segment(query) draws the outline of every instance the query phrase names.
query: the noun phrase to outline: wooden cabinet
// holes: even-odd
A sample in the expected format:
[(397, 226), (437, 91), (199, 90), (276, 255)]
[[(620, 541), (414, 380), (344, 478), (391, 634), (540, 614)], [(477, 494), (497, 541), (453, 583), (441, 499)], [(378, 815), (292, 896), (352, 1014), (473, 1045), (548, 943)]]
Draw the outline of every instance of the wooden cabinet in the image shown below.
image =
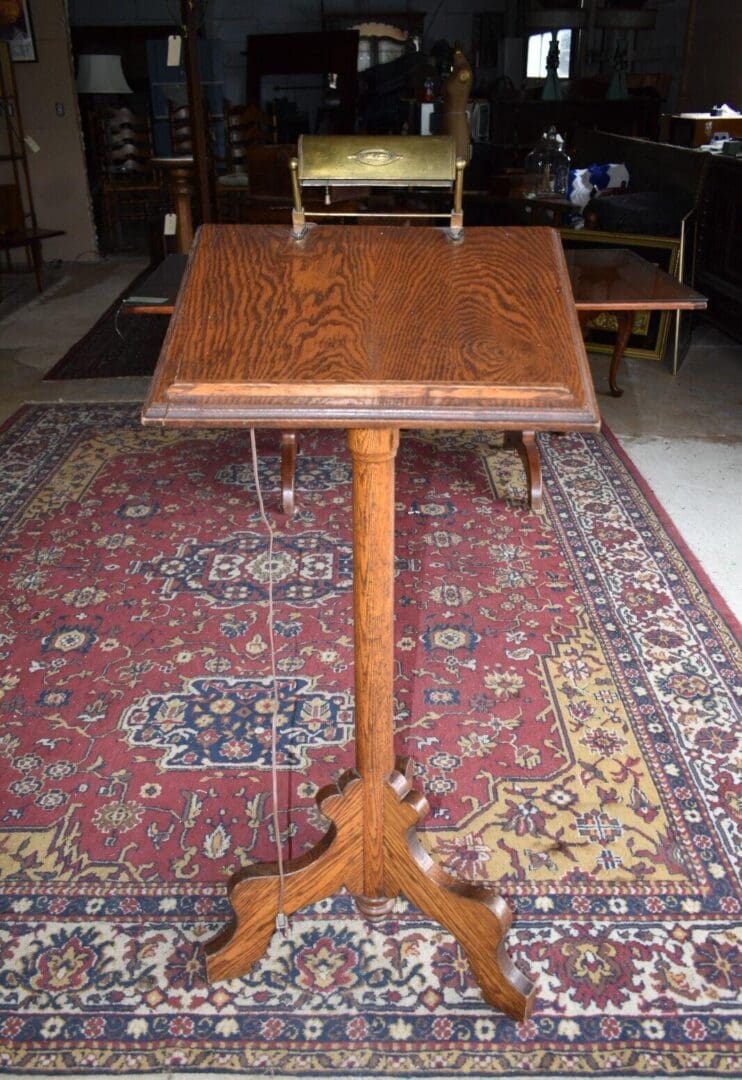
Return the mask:
[(716, 133), (726, 133), (736, 138), (742, 138), (742, 116), (712, 116), (707, 113), (686, 113), (672, 115), (663, 117), (663, 128), (667, 127), (667, 141), (679, 146), (696, 147), (709, 143)]
[(742, 341), (742, 160), (715, 155), (709, 163), (700, 203), (697, 240), (695, 286), (709, 298), (708, 317), (721, 328), (736, 338)]

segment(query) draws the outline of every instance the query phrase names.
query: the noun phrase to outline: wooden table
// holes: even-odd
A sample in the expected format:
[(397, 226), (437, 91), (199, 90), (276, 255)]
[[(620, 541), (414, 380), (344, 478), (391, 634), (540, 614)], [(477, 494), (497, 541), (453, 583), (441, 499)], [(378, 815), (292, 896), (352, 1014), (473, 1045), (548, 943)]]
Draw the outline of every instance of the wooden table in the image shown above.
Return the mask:
[(46, 240), (65, 235), (64, 230), (25, 227), (2, 229), (0, 226), (0, 250), (5, 250), (9, 259), (10, 249), (25, 248), (34, 272), (38, 292), (42, 293), (44, 286), (42, 244)]
[(612, 396), (621, 396), (623, 391), (617, 384), (617, 373), (633, 328), (636, 311), (687, 310), (703, 310), (707, 305), (706, 298), (630, 250), (623, 248), (610, 249), (569, 250), (565, 252), (575, 303), (583, 330), (595, 313), (608, 312), (615, 314), (618, 326), (609, 372), (609, 385)]
[[(314, 850), (287, 864), (283, 909), (287, 915), (346, 886), (369, 919), (382, 920), (399, 893), (447, 928), (464, 948), (486, 999), (515, 1019), (527, 1016), (536, 990), (505, 954), (503, 940), (511, 920), (510, 907), (488, 887), (460, 882), (433, 863), (416, 838), (415, 827), (429, 809), (424, 796), (411, 788), (409, 764), (395, 759), (393, 746), (394, 466), (400, 427), (491, 427), (534, 434), (536, 430), (599, 430), (599, 417), (558, 233), (550, 229), (471, 229), (455, 242), (444, 229), (311, 225), (304, 239), (295, 241), (284, 226), (203, 226), (198, 234), (143, 415), (145, 425), (346, 427), (353, 466), (353, 523), (356, 767), (317, 797), (332, 826)], [(244, 868), (229, 883), (235, 921), (206, 946), (210, 980), (243, 975), (268, 947), (279, 908), (279, 878), (274, 864)]]

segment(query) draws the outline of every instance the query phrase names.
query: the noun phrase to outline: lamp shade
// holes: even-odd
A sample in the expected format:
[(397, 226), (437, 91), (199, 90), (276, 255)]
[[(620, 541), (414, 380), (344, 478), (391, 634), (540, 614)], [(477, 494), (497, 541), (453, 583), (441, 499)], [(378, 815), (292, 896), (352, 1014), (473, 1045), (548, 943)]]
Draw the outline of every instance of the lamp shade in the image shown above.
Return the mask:
[(77, 93), (94, 94), (128, 94), (133, 92), (126, 80), (122, 68), (120, 56), (109, 54), (81, 54), (78, 61)]

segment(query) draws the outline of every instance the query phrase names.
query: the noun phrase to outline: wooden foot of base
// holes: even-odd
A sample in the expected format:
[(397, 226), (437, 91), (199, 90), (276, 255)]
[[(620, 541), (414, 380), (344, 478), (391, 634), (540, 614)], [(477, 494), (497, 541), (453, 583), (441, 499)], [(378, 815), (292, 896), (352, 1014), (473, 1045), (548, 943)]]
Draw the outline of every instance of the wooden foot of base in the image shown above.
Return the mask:
[(338, 785), (322, 789), (317, 796), (317, 802), (332, 824), (322, 840), (307, 855), (285, 862), (283, 897), (277, 863), (267, 863), (246, 867), (232, 878), (229, 889), (234, 914), (233, 921), (225, 930), (206, 944), (207, 974), (210, 982), (244, 975), (264, 953), (276, 928), (276, 917), (280, 909), (287, 916), (304, 907), (332, 895), (345, 886), (354, 894), (362, 891), (362, 841), (360, 827), (362, 819), (362, 782), (355, 772), (344, 774)]
[(534, 1003), (536, 987), (512, 962), (504, 948), (504, 938), (512, 919), (511, 911), (503, 899), (490, 888), (459, 881), (435, 863), (421, 845), (414, 832), (416, 825), (428, 814), (429, 806), (423, 795), (411, 789), (408, 764), (403, 760), (398, 763), (399, 769), (391, 775), (385, 801), (385, 883), (389, 892), (399, 892), (453, 935), (465, 952), (486, 1001), (515, 1019), (522, 1020), (529, 1016)]

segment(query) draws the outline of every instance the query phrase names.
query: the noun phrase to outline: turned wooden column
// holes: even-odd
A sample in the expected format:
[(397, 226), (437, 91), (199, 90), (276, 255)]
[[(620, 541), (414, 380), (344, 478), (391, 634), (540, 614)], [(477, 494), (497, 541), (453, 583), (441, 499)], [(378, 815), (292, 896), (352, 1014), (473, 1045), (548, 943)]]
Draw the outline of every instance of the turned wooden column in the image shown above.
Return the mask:
[(396, 429), (349, 430), (348, 441), (353, 461), (354, 605), (356, 768), (363, 780), (363, 896), (357, 899), (359, 908), (372, 921), (382, 919), (394, 901), (384, 896), (383, 798), (385, 784), (394, 768), (393, 723), (394, 515), (394, 472), (400, 432)]
[(179, 253), (188, 254), (193, 240), (193, 226), (191, 205), (192, 185), (191, 180), (192, 166), (188, 165), (173, 166), (171, 170), (171, 184), (176, 216), (176, 245)]
[(156, 157), (152, 159), (153, 165), (164, 170), (176, 217), (176, 243), (178, 254), (189, 254), (194, 235), (191, 202), (194, 159), (188, 155), (177, 157)]

